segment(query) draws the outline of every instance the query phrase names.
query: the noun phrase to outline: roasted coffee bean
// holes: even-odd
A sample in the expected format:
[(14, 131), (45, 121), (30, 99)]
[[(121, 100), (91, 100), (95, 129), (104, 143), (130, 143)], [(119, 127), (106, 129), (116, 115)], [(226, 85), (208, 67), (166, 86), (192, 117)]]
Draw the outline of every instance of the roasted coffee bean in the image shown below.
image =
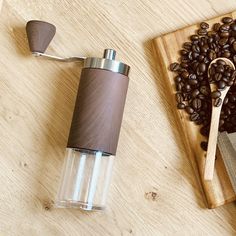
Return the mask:
[[(193, 45), (192, 48), (193, 52), (198, 53), (199, 56), (200, 51), (200, 47), (197, 45)], [(194, 54), (193, 57), (194, 59)], [(196, 53), (196, 55), (197, 55), (197, 54)]]
[(186, 50), (180, 50), (180, 54), (184, 56), (188, 54), (188, 51)]
[(176, 93), (176, 99), (177, 103), (182, 103), (183, 101), (183, 95), (182, 97), (181, 93)]
[(195, 112), (190, 115), (190, 119), (191, 121), (195, 121), (199, 118), (199, 114)]
[(236, 102), (236, 96), (231, 94), (229, 96), (229, 101), (232, 103)]
[(185, 69), (189, 67), (187, 66), (189, 66), (187, 62), (181, 62), (180, 64), (181, 68), (185, 68)]
[(180, 68), (180, 67), (179, 63), (175, 63), (177, 62), (173, 63), (170, 65), (170, 70), (176, 72), (174, 71), (178, 71)]
[(199, 110), (201, 107), (202, 103), (201, 99), (197, 98), (193, 99), (192, 103), (192, 107), (196, 110)]
[(205, 22), (201, 22), (200, 25), (201, 28), (204, 29), (208, 29), (209, 28), (209, 24)]
[(224, 17), (222, 20), (223, 23), (227, 24), (233, 22), (233, 19), (230, 17)]
[(221, 32), (220, 35), (220, 37), (225, 37), (223, 38), (229, 37), (229, 32)]
[(227, 84), (223, 81), (219, 81), (218, 85), (217, 83), (219, 89), (222, 89), (220, 90), (225, 89), (226, 85)]
[(198, 80), (196, 79), (191, 79), (187, 82), (192, 86), (194, 86), (198, 84)]
[(199, 71), (201, 72), (205, 72), (206, 70), (206, 64), (204, 63), (200, 63), (198, 67), (199, 67)]
[(228, 38), (223, 38), (219, 40), (219, 45), (222, 46), (226, 44), (228, 40)]
[(217, 98), (216, 100), (215, 98), (214, 105), (214, 106), (219, 107), (222, 103), (222, 99), (221, 98)]
[(204, 142), (206, 141), (202, 142), (201, 143), (200, 145), (201, 147), (204, 151), (207, 151), (208, 146), (208, 142)]
[(214, 76), (215, 81), (220, 81), (222, 78), (222, 74), (220, 73), (216, 73)]
[(199, 36), (197, 35), (193, 35), (189, 38), (193, 41), (197, 41), (199, 38)]
[(194, 109), (192, 107), (188, 106), (186, 106), (185, 109), (188, 114), (190, 114), (194, 113)]
[(228, 32), (230, 28), (230, 25), (226, 24), (224, 24), (220, 26), (219, 30), (222, 32)]
[(231, 54), (229, 51), (225, 51), (222, 55), (222, 57), (229, 58)]
[(208, 96), (210, 92), (210, 89), (206, 86), (201, 86), (200, 89), (200, 91), (203, 95)]
[(205, 29), (200, 29), (197, 31), (198, 35), (207, 35), (207, 30)]
[(216, 54), (214, 50), (210, 50), (210, 51), (208, 56), (210, 60), (214, 60), (216, 58)]
[(182, 78), (187, 79), (189, 75), (189, 72), (186, 70), (182, 72), (181, 75)]
[(228, 81), (227, 84), (227, 86), (232, 86), (234, 83), (234, 81), (230, 80), (232, 81)]
[(221, 92), (217, 90), (218, 91), (214, 91), (211, 93), (211, 97), (215, 99), (220, 97), (221, 96)]
[(192, 47), (192, 43), (190, 42), (186, 42), (183, 44), (183, 48), (187, 50), (191, 50)]
[(223, 104), (226, 105), (228, 103), (229, 99), (227, 96), (224, 98)]
[(218, 64), (217, 69), (216, 67), (216, 72), (221, 73), (225, 72), (224, 71), (224, 66), (222, 64)]
[(196, 80), (197, 78), (196, 74), (190, 74), (189, 77), (190, 80)]
[(198, 96), (200, 93), (201, 92), (197, 89), (195, 89), (194, 91), (193, 89), (192, 95), (194, 98)]
[(183, 103), (178, 103), (177, 106), (178, 109), (184, 109), (185, 108), (185, 104)]
[(215, 23), (213, 26), (214, 31), (219, 31), (221, 24), (219, 23)]
[(184, 88), (186, 92), (190, 92), (191, 90), (191, 86), (189, 84), (185, 84), (184, 87)]

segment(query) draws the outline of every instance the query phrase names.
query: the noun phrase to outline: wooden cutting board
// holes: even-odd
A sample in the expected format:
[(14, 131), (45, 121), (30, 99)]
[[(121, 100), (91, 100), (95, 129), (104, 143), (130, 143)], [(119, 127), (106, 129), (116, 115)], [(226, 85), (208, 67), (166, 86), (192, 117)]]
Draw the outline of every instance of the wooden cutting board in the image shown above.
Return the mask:
[[(200, 146), (200, 142), (205, 140), (199, 131), (200, 127), (189, 121), (188, 116), (185, 111), (177, 110), (175, 98), (175, 87), (174, 78), (175, 74), (169, 70), (169, 65), (173, 62), (178, 61), (179, 55), (178, 51), (181, 49), (183, 43), (189, 40), (189, 36), (195, 33), (199, 26), (200, 25), (196, 24), (164, 35), (156, 38), (153, 41), (154, 49), (156, 53), (156, 57), (157, 69), (168, 85), (169, 93), (172, 98), (172, 103), (180, 133), (179, 135), (182, 139), (185, 145), (187, 155), (193, 165), (198, 168), (193, 168), (195, 171), (197, 176), (200, 180), (202, 189), (205, 194), (209, 208), (214, 208), (236, 200), (236, 194), (233, 189), (223, 161), (219, 149), (217, 151), (217, 155), (216, 166), (213, 181), (204, 181), (203, 176), (205, 161), (205, 153)], [(211, 26), (215, 23), (220, 21), (223, 16), (230, 16), (236, 19), (236, 12), (232, 12), (232, 13), (217, 17), (206, 21)]]

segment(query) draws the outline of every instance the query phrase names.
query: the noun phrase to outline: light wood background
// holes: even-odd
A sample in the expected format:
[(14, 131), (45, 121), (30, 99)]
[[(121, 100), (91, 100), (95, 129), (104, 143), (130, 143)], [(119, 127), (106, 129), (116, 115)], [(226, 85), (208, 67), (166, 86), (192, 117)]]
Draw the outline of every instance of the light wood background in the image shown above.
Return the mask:
[[(151, 39), (159, 35), (236, 9), (236, 2), (232, 0), (171, 0), (151, 0), (147, 1), (119, 0), (93, 1), (77, 0), (72, 1), (40, 0), (5, 0), (2, 5), (0, 27), (0, 191), (0, 235), (61, 236), (94, 235), (205, 235), (236, 235), (236, 207), (235, 202), (213, 210), (206, 209), (204, 200), (191, 166), (185, 153), (183, 143), (176, 130), (172, 107), (167, 96), (165, 81), (156, 71), (156, 63), (153, 58)], [(48, 51), (55, 54), (101, 56), (104, 48), (116, 48), (119, 59), (131, 65), (130, 83), (118, 150), (109, 197), (107, 210), (103, 212), (86, 213), (76, 210), (53, 209), (53, 202), (57, 188), (74, 105), (81, 66), (77, 64), (68, 64), (32, 58), (28, 49), (24, 27), (26, 22), (31, 19), (41, 19), (57, 25), (57, 33)]]

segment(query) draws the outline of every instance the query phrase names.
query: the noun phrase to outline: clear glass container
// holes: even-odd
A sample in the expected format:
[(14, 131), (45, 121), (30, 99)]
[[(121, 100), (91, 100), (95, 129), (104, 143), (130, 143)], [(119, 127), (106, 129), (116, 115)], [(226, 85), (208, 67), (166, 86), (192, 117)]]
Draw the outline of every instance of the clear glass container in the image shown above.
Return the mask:
[(80, 208), (84, 210), (103, 210), (105, 207), (108, 190), (110, 183), (111, 176), (114, 156), (103, 153), (99, 151), (78, 150), (78, 149), (67, 148), (66, 152), (66, 156), (62, 173), (60, 187), (57, 195), (56, 202), (56, 207), (71, 208)]

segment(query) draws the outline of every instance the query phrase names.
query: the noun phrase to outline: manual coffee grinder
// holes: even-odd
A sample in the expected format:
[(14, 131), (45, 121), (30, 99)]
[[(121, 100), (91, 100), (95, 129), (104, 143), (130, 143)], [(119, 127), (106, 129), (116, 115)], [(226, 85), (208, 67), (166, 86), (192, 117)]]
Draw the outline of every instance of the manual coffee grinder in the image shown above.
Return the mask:
[(130, 67), (123, 63), (115, 60), (116, 52), (112, 49), (105, 49), (102, 58), (96, 57), (70, 57), (66, 58), (45, 54), (46, 49), (54, 36), (56, 31), (56, 27), (49, 23), (41, 21), (32, 20), (27, 23), (26, 29), (30, 50), (34, 56), (65, 62), (74, 62), (78, 61), (83, 63), (83, 68), (81, 73), (79, 86), (66, 151), (66, 155), (63, 168), (59, 190), (57, 196), (56, 203), (56, 207), (79, 208), (86, 210), (104, 210), (111, 177), (113, 162), (117, 147), (129, 80), (128, 76)]

